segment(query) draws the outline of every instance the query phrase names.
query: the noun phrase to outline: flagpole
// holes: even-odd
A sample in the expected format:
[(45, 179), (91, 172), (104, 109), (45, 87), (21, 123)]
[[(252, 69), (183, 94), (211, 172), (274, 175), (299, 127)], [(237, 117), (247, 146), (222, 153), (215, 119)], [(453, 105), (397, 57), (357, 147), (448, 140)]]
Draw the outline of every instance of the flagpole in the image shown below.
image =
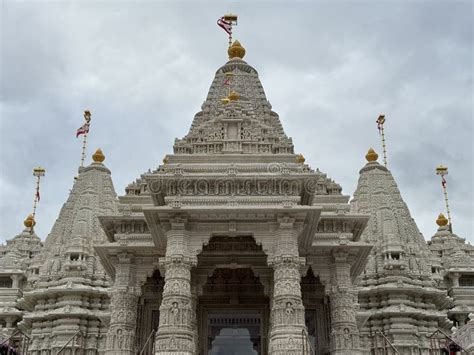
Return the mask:
[(86, 132), (83, 136), (83, 143), (81, 157), (81, 165), (79, 166), (83, 167), (84, 166), (84, 162), (86, 154), (87, 138), (87, 134)]
[(229, 39), (229, 44), (228, 42), (229, 48), (230, 48), (232, 44), (232, 27), (235, 25), (237, 25), (237, 22), (238, 16), (233, 14), (225, 14), (223, 17), (225, 21), (226, 21), (230, 24)]
[(449, 204), (446, 182), (445, 176), (448, 175), (448, 168), (442, 165), (441, 165), (436, 168), (436, 174), (441, 176), (441, 183), (443, 191), (446, 208), (449, 224), (450, 231), (453, 232), (452, 227), (452, 223)]
[(33, 208), (33, 212), (32, 215), (34, 220), (35, 218), (36, 211), (37, 207), (37, 203), (39, 202), (40, 196), (40, 192), (39, 194), (40, 188), (40, 180), (42, 176), (45, 176), (45, 169), (40, 166), (33, 169), (33, 176), (37, 177), (36, 178), (36, 182), (35, 193)]
[[(86, 155), (87, 141), (88, 133), (88, 129), (90, 128), (87, 128), (83, 135), (83, 141), (81, 157), (81, 162), (80, 167), (83, 167)], [(91, 114), (89, 110), (85, 110), (84, 113), (84, 117), (87, 125), (88, 124), (89, 124), (91, 118)]]
[(385, 137), (384, 131), (385, 115), (380, 114), (378, 118), (376, 122), (377, 122), (380, 135), (381, 135), (382, 146), (383, 152), (383, 159), (385, 167), (387, 167), (387, 155)]

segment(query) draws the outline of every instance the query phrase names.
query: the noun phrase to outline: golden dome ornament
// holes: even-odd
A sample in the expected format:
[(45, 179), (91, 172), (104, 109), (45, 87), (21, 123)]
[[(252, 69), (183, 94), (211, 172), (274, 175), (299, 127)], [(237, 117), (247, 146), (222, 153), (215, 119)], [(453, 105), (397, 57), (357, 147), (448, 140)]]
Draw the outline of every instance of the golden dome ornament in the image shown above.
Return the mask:
[(440, 213), (436, 221), (436, 223), (439, 227), (443, 227), (447, 225), (448, 225), (448, 219), (443, 215), (445, 214)]
[(238, 58), (242, 59), (245, 55), (246, 51), (244, 47), (242, 46), (238, 40), (237, 40), (232, 43), (232, 44), (228, 49), (228, 51), (229, 59)]
[(369, 148), (369, 149), (365, 157), (368, 162), (376, 162), (378, 158), (378, 154), (375, 152), (373, 148)]
[(97, 163), (101, 163), (105, 160), (105, 156), (100, 148), (98, 148), (94, 154), (92, 156), (94, 162)]
[(302, 154), (298, 154), (296, 158), (296, 162), (299, 164), (304, 164), (305, 160), (305, 158)]
[(36, 223), (32, 214), (30, 214), (24, 221), (24, 225), (26, 228), (30, 228), (30, 229), (34, 227)]

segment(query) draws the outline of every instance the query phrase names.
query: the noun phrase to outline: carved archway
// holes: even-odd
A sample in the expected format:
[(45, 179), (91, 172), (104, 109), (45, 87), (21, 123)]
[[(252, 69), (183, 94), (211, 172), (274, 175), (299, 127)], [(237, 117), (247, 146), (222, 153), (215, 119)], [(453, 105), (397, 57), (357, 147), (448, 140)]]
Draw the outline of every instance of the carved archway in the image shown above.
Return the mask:
[(253, 237), (249, 236), (213, 236), (198, 256), (198, 264), (194, 272), (194, 280), (198, 294), (198, 305), (197, 309), (200, 347), (202, 353), (212, 353), (213, 346), (225, 346), (226, 341), (236, 341), (249, 354), (266, 354), (269, 310), (269, 299), (266, 293), (268, 285), (264, 286), (271, 277), (272, 273), (267, 264), (267, 258), (260, 245), (257, 245)]

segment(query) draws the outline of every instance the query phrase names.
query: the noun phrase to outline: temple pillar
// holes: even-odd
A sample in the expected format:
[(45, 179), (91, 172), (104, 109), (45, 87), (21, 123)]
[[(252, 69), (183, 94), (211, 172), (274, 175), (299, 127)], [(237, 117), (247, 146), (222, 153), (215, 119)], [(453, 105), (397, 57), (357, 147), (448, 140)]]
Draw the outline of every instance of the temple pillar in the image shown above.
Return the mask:
[(269, 265), (273, 267), (274, 274), (273, 281), (273, 293), (271, 299), (270, 334), (269, 345), (269, 353), (273, 355), (301, 355), (303, 351), (305, 339), (303, 333), (305, 325), (304, 310), (302, 299), (300, 282), (301, 278), (300, 273), (300, 268), (304, 263), (304, 258), (299, 258), (297, 239), (297, 234), (293, 226), (293, 221), (287, 217), (279, 221), (280, 225), (276, 235), (276, 242), (274, 254), (269, 261)]
[(193, 297), (191, 291), (191, 268), (196, 265), (196, 257), (191, 257), (188, 252), (188, 234), (185, 228), (185, 221), (177, 219), (171, 222), (171, 229), (167, 234), (167, 243), (166, 256), (160, 260), (160, 264), (165, 270), (165, 282), (163, 293), (162, 303), (160, 307), (160, 319), (156, 338), (155, 355), (195, 355), (197, 351), (196, 344), (196, 313), (194, 309)]
[(110, 355), (135, 355), (137, 350), (136, 347), (136, 327), (139, 297), (141, 292), (140, 287), (135, 287), (135, 269), (130, 257), (122, 254), (119, 258), (119, 262), (116, 266), (116, 276), (114, 285), (110, 293), (111, 298), (110, 302), (111, 316), (109, 328), (107, 334), (106, 350), (105, 354)]
[(459, 283), (460, 275), (459, 273), (453, 273), (449, 276), (451, 276), (452, 284), (453, 287), (459, 287)]
[(12, 280), (12, 288), (15, 289), (19, 288), (20, 277), (22, 276), (15, 274), (14, 274), (10, 276)]
[(329, 293), (331, 313), (331, 354), (336, 355), (354, 355), (361, 354), (359, 334), (356, 321), (357, 301), (357, 295), (355, 290), (352, 285), (350, 273), (351, 266), (348, 262), (348, 252), (338, 251), (333, 254), (333, 263), (331, 266), (331, 281)]

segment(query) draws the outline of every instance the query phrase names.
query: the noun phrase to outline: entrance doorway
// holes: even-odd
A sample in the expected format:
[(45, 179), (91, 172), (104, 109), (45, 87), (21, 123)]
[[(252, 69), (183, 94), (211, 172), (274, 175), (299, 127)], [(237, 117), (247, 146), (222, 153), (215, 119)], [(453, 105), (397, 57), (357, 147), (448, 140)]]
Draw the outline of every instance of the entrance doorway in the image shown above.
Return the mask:
[[(267, 355), (268, 349), (269, 298), (265, 294), (261, 277), (271, 278), (272, 270), (267, 266), (266, 257), (261, 248), (252, 237), (246, 236), (214, 236), (198, 256), (198, 264), (193, 274), (199, 292), (197, 312), (199, 335), (199, 355)], [(254, 269), (258, 270), (258, 277), (255, 273)]]
[(262, 355), (262, 340), (265, 338), (262, 336), (263, 318), (261, 310), (252, 310), (223, 309), (219, 310), (209, 310), (207, 313), (207, 355)]

